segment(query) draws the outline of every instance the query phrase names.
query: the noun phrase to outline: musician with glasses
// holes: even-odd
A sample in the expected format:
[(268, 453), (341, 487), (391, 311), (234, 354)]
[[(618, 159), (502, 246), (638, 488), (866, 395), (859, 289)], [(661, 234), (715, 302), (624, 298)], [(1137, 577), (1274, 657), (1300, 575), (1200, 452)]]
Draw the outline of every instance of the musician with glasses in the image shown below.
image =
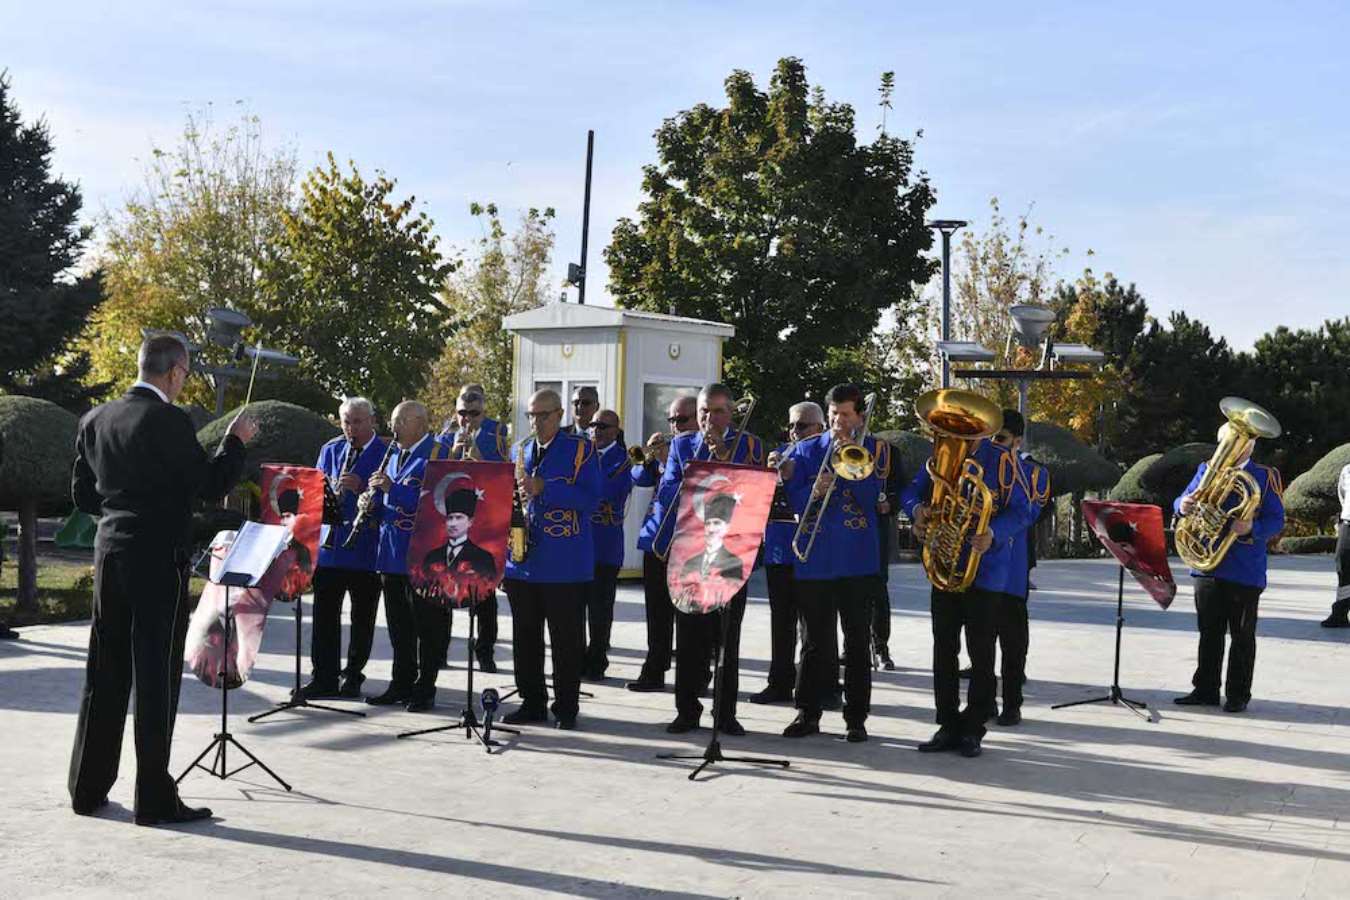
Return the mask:
[[(747, 585), (743, 585), (725, 608), (705, 615), (675, 611), (676, 635), (676, 717), (667, 727), (667, 732), (676, 734), (698, 729), (703, 707), (699, 699), (712, 678), (712, 655), (722, 635), (722, 615), (730, 615), (721, 673), (720, 696), (723, 705), (718, 726), (725, 735), (740, 736), (746, 732), (735, 716), (738, 679), (740, 630), (746, 602)], [(732, 429), (734, 399), (726, 385), (715, 383), (704, 386), (697, 399), (699, 431), (677, 435), (672, 441), (670, 456), (661, 479), (660, 493), (671, 498), (668, 516), (664, 511), (651, 547), (664, 557), (673, 542), (678, 511), (678, 497), (685, 465), (695, 460), (709, 460), (763, 466), (763, 444), (753, 435)]]
[[(643, 552), (643, 579), (647, 650), (638, 678), (625, 686), (633, 692), (657, 692), (665, 690), (666, 673), (671, 666), (674, 635), (675, 612), (667, 584), (666, 560), (652, 550), (652, 544), (678, 489), (679, 481), (665, 482), (661, 475), (668, 464), (671, 441), (653, 443), (650, 438), (647, 445), (655, 447), (655, 458), (644, 466), (631, 468), (630, 473), (634, 486), (656, 488), (639, 534), (637, 548)], [(696, 395), (684, 395), (673, 400), (668, 407), (667, 421), (673, 437), (698, 431)]]
[[(376, 569), (379, 529), (363, 529), (351, 547), (344, 547), (356, 514), (357, 499), (383, 458), (387, 445), (375, 432), (375, 412), (369, 400), (360, 396), (344, 399), (338, 410), (343, 434), (322, 446), (316, 465), (324, 473), (341, 521), (329, 525), (329, 534), (321, 546), (313, 581), (314, 598), (311, 644), (312, 677), (301, 692), (308, 700), (333, 696), (360, 700), (365, 667), (372, 648), (381, 589), (381, 579)], [(351, 626), (346, 667), (339, 672), (341, 660), (341, 615), (344, 595), (351, 597)]]
[[(509, 447), (506, 426), (485, 415), (485, 392), (481, 384), (465, 384), (459, 392), (454, 416), (437, 440), (446, 449), (449, 459), (469, 459), (492, 462), (509, 461)], [(498, 639), (498, 599), (495, 590), (477, 602), (475, 612), (479, 631), (473, 648), (480, 671), (491, 673), (496, 672), (495, 645)], [(444, 666), (448, 666), (450, 636), (447, 632)], [(453, 632), (453, 610), (448, 610), (449, 628)]]
[(571, 402), (573, 417), (572, 423), (562, 430), (580, 437), (588, 437), (589, 428), (599, 409), (599, 398), (597, 389), (593, 386), (584, 385), (575, 388), (572, 395)]
[(552, 650), (554, 697), (552, 708), (558, 729), (576, 728), (581, 672), (581, 617), (588, 584), (594, 577), (595, 549), (591, 518), (601, 494), (601, 471), (594, 447), (588, 439), (561, 430), (562, 404), (557, 392), (545, 388), (532, 394), (527, 407), (534, 434), (512, 447), (512, 459), (524, 468), (523, 483), (517, 486), (528, 499), (529, 548), (525, 560), (508, 559), (504, 585), (512, 610), (515, 679), (522, 705), (503, 719), (508, 724), (547, 722), (549, 706), (544, 674), (544, 632), (546, 625)]
[(607, 667), (618, 575), (623, 563), (625, 508), (634, 483), (629, 474), (632, 464), (619, 441), (620, 419), (616, 411), (605, 409), (598, 412), (589, 429), (599, 462), (602, 484), (599, 502), (592, 516), (595, 547), (594, 578), (588, 588), (584, 612), (582, 677), (593, 681), (603, 681)]

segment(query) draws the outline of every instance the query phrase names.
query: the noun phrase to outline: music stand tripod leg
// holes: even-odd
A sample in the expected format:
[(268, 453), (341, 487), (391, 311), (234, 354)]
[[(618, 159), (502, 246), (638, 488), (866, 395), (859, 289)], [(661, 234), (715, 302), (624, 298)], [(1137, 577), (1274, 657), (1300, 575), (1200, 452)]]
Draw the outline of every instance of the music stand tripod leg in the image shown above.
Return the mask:
[(297, 709), (314, 709), (344, 714), (356, 717), (366, 717), (366, 713), (362, 711), (344, 709), (308, 701), (301, 692), (302, 600), (300, 596), (294, 597), (295, 614), (294, 686), (290, 698), (277, 704), (271, 709), (247, 718), (248, 723), (255, 723), (275, 714)]
[(1051, 710), (1098, 703), (1109, 703), (1123, 706), (1150, 723), (1155, 722), (1153, 714), (1146, 703), (1125, 697), (1119, 684), (1122, 638), (1124, 621), (1123, 608), (1123, 582), (1125, 570), (1123, 566), (1118, 566), (1118, 587), (1115, 648), (1113, 678), (1108, 694), (1096, 697), (1052, 705)]

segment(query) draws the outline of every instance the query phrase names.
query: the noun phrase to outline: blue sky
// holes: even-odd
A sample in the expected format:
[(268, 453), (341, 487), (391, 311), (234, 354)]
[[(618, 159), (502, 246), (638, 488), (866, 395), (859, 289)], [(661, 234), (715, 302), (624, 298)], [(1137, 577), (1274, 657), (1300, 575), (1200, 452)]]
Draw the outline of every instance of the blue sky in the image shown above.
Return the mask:
[(462, 246), (478, 233), (466, 207), (471, 200), (494, 201), (509, 213), (534, 205), (558, 209), (557, 280), (579, 253), (585, 130), (597, 131), (589, 299), (605, 303), (602, 249), (616, 218), (632, 213), (640, 197), (640, 166), (655, 159), (652, 133), (663, 119), (698, 102), (720, 103), (722, 81), (733, 68), (749, 69), (763, 86), (779, 56), (801, 56), (813, 84), (857, 109), (860, 134), (874, 134), (878, 75), (894, 69), (897, 83), (889, 130), (903, 135), (923, 129), (916, 156), (939, 192), (934, 215), (987, 222), (989, 197), (999, 196), (1006, 214), (1026, 211), (1074, 253), (1058, 267), (1070, 278), (1086, 263), (1136, 282), (1156, 315), (1183, 308), (1241, 348), (1278, 324), (1313, 328), (1325, 318), (1350, 314), (1350, 101), (1350, 6), (1332, 3), (963, 3), (583, 3), (242, 0), (107, 3), (0, 0), (0, 60), (26, 118), (45, 114), (55, 134), (58, 171), (82, 183), (88, 211), (115, 206), (135, 186), (151, 143), (172, 144), (187, 110), (211, 102), (218, 122), (234, 116), (237, 101), (261, 117), (267, 142), (292, 145), (306, 168), (331, 150), (370, 171), (381, 167), (424, 203), (446, 242)]

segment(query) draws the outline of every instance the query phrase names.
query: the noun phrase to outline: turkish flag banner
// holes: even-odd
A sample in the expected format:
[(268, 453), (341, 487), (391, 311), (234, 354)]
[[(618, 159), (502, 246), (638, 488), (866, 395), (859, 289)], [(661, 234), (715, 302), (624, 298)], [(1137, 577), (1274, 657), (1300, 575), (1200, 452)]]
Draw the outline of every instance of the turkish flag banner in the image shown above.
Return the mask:
[(1108, 501), (1084, 500), (1081, 504), (1085, 519), (1095, 535), (1114, 557), (1119, 561), (1162, 608), (1168, 608), (1175, 596), (1177, 589), (1167, 558), (1162, 512), (1159, 506)]
[(727, 605), (748, 580), (762, 541), (777, 480), (777, 471), (746, 465), (699, 461), (691, 463), (684, 469), (667, 569), (668, 585), (675, 608), (686, 613), (709, 613)]
[(409, 580), (414, 590), (458, 608), (488, 598), (500, 583), (504, 572), (515, 483), (513, 464), (506, 462), (435, 460), (427, 462), (407, 557)]
[(290, 549), (294, 551), (294, 558), (283, 579), (279, 596), (288, 599), (300, 596), (309, 588), (318, 554), (322, 519), (325, 475), (321, 470), (310, 467), (272, 464), (263, 464), (261, 470), (262, 523), (284, 525), (291, 533)]

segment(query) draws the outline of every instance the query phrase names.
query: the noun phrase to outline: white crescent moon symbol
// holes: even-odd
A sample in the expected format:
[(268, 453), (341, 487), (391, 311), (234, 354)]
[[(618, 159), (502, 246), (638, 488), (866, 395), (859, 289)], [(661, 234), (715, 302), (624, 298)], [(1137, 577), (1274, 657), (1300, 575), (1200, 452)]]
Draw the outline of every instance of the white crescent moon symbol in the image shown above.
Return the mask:
[(459, 479), (470, 481), (470, 476), (463, 472), (452, 472), (444, 478), (441, 481), (436, 487), (434, 493), (434, 502), (437, 510), (443, 517), (445, 514), (445, 496), (451, 483)]
[(704, 495), (712, 488), (715, 483), (722, 482), (730, 483), (730, 479), (722, 473), (712, 473), (707, 478), (695, 483), (692, 503), (695, 513), (700, 519), (704, 519)]

